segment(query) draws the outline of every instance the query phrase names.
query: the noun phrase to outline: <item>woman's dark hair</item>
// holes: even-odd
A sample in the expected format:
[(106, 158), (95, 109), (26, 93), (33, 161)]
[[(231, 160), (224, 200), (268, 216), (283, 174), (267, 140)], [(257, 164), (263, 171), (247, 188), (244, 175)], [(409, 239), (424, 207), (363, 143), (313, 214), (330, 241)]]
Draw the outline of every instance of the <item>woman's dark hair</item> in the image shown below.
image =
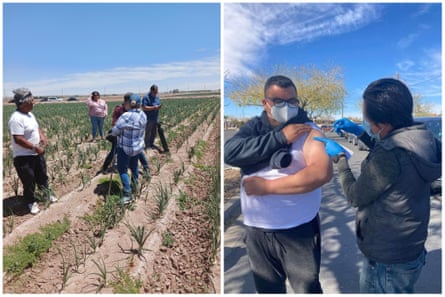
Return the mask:
[(124, 102), (129, 102), (130, 100), (130, 96), (134, 94), (132, 92), (128, 92), (124, 94)]
[(157, 91), (158, 90), (158, 86), (155, 84), (154, 84), (150, 87), (150, 91)]
[(375, 123), (390, 123), (394, 129), (396, 129), (409, 126), (413, 124), (413, 119), (412, 115), (413, 109), (413, 98), (407, 86), (400, 81), (392, 78), (384, 78), (372, 82), (366, 89), (363, 94), (365, 117)]
[(268, 78), (265, 84), (264, 89), (264, 96), (266, 96), (266, 91), (273, 85), (275, 85), (281, 88), (284, 88), (293, 87), (297, 93), (297, 90), (295, 85), (292, 81), (292, 80), (285, 76), (281, 75), (275, 75), (277, 76), (272, 76)]
[(100, 93), (98, 91), (94, 91), (90, 94), (93, 96), (97, 96), (95, 95), (100, 96)]

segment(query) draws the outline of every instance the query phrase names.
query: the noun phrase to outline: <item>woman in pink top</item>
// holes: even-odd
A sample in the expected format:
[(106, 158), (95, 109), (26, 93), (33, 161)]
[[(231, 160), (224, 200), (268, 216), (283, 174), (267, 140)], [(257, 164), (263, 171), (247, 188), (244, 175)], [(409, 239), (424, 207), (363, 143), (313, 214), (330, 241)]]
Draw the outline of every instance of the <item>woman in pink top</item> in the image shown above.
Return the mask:
[(102, 139), (104, 139), (104, 130), (103, 128), (104, 124), (104, 120), (107, 115), (107, 104), (105, 100), (101, 99), (98, 91), (93, 91), (91, 95), (87, 100), (88, 112), (91, 120), (92, 128), (92, 142), (94, 142), (97, 134), (97, 130), (99, 129), (99, 133)]

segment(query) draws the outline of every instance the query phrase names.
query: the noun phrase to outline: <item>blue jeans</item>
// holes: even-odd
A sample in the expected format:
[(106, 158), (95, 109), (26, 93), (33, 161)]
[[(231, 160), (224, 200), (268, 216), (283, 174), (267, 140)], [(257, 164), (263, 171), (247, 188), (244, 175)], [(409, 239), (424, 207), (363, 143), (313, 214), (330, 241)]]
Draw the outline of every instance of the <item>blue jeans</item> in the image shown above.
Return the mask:
[[(110, 164), (113, 162), (114, 155), (116, 154), (117, 146), (117, 140), (112, 142), (112, 146), (110, 151), (106, 157), (104, 162), (102, 166), (102, 169), (105, 170), (111, 165), (113, 168), (114, 164)], [(147, 170), (149, 169), (149, 165), (146, 157), (143, 151), (138, 155), (138, 157), (143, 167), (143, 168)]]
[(417, 259), (405, 263), (395, 264), (384, 264), (371, 261), (365, 257), (363, 257), (363, 264), (360, 276), (360, 293), (414, 293), (414, 286), (418, 279), (425, 262), (426, 251), (424, 250)]
[(99, 133), (102, 138), (104, 135), (104, 128), (103, 130), (104, 124), (104, 119), (106, 118), (102, 117), (90, 116), (90, 118), (92, 126), (92, 138), (96, 138), (97, 134), (97, 130), (99, 130)]
[(132, 190), (128, 173), (128, 167), (131, 171), (131, 182), (136, 189), (138, 178), (138, 167), (139, 155), (131, 157), (126, 154), (120, 146), (117, 150), (118, 158), (117, 167), (118, 165), (118, 170), (123, 186), (123, 190), (124, 194), (130, 194)]
[(148, 170), (149, 169), (149, 165), (146, 157), (143, 151), (138, 155), (139, 161), (140, 159), (141, 164), (145, 170)]

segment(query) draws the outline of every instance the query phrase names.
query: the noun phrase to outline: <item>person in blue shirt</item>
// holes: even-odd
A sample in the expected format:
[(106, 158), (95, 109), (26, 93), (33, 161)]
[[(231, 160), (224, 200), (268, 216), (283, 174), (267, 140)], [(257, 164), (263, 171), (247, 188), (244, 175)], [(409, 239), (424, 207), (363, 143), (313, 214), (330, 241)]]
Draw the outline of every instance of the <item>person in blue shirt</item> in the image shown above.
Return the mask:
[[(112, 130), (111, 134), (118, 137), (117, 143), (118, 169), (123, 186), (123, 194), (122, 201), (125, 205), (132, 201), (132, 186), (137, 189), (138, 179), (138, 162), (140, 153), (143, 152), (144, 146), (144, 131), (147, 121), (145, 113), (140, 109), (141, 105), (141, 100), (140, 96), (136, 94), (131, 94), (129, 102), (125, 102), (127, 112), (126, 112), (120, 116)], [(131, 185), (128, 174), (128, 167), (131, 171)]]
[(160, 99), (158, 95), (158, 86), (153, 84), (150, 88), (150, 92), (145, 95), (142, 100), (142, 108), (144, 111), (147, 118), (147, 123), (145, 129), (145, 140), (144, 138), (145, 145), (144, 149), (151, 149), (149, 148), (158, 149), (154, 144), (154, 140), (155, 140), (159, 116), (159, 111), (161, 107)]

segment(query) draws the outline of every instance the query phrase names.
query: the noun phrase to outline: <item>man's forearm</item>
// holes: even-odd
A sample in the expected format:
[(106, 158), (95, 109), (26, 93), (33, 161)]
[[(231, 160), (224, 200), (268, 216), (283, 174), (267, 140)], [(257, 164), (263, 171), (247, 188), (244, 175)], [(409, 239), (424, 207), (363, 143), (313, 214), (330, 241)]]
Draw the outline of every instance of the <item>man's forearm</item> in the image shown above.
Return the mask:
[(326, 170), (322, 170), (318, 167), (314, 166), (309, 166), (294, 174), (276, 179), (272, 180), (266, 180), (266, 186), (268, 194), (301, 194), (313, 191), (328, 182), (329, 182), (332, 177), (332, 168)]

